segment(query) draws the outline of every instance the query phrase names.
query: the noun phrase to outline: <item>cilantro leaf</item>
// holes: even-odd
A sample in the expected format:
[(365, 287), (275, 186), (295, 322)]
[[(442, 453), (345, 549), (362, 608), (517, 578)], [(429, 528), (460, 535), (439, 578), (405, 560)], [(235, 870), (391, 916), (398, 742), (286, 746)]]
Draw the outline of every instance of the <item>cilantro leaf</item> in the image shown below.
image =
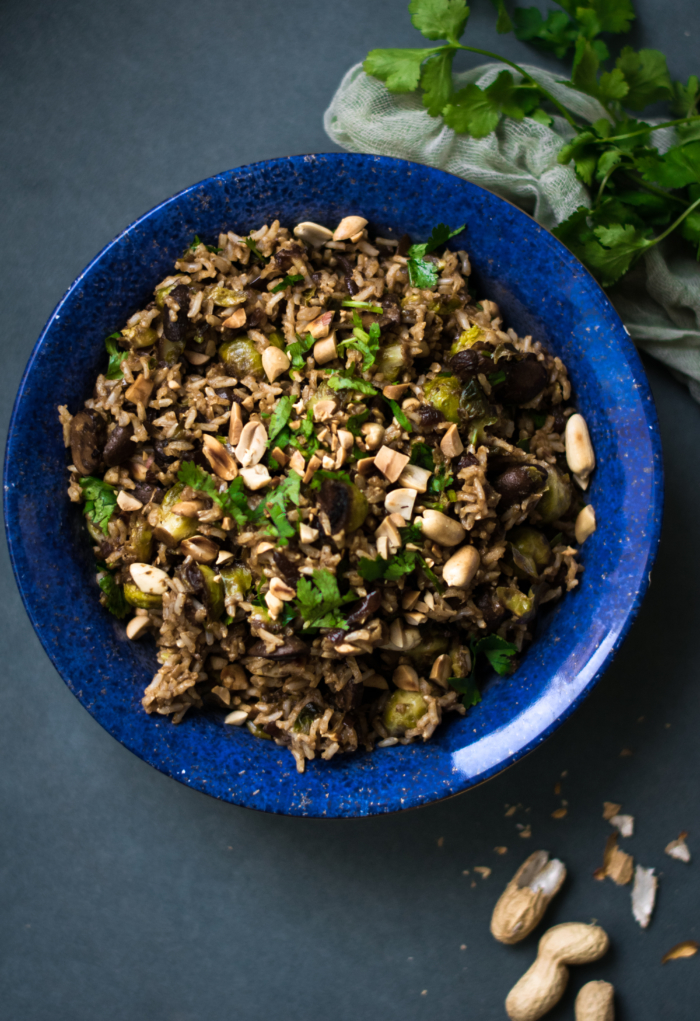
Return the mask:
[(517, 647), (495, 634), (482, 638), (471, 645), (473, 658), (482, 653), (499, 675), (504, 676), (511, 670), (513, 657), (517, 654)]
[(357, 596), (351, 591), (342, 597), (339, 591), (335, 575), (327, 569), (315, 569), (310, 580), (302, 575), (297, 585), (297, 599), (295, 605), (304, 621), (304, 629), (325, 627), (348, 629), (348, 623), (339, 611), (341, 606), (348, 602), (356, 600)]
[(410, 284), (414, 287), (425, 289), (432, 289), (437, 285), (439, 278), (439, 273), (437, 267), (432, 263), (422, 259), (409, 258), (407, 266)]
[(234, 519), (239, 528), (246, 525), (252, 516), (246, 496), (243, 478), (239, 476), (230, 483), (228, 489), (220, 492), (212, 476), (193, 462), (183, 461), (177, 476), (180, 481), (191, 488), (204, 493), (214, 501), (226, 514)]
[(613, 285), (629, 268), (638, 255), (654, 243), (649, 238), (650, 229), (646, 228), (637, 228), (631, 225), (612, 224), (608, 226), (600, 226), (595, 228), (593, 232), (598, 240), (587, 241), (584, 246), (585, 260), (605, 288)]
[(296, 529), (288, 519), (288, 513), (287, 502), (298, 507), (300, 499), (301, 476), (292, 469), (272, 493), (267, 500), (263, 500), (252, 515), (252, 520), (256, 524), (264, 520), (266, 510), (269, 515), (271, 523), (268, 527), (268, 531), (278, 536), (280, 545), (287, 546), (287, 540), (296, 534)]
[(291, 396), (282, 396), (279, 399), (272, 414), (268, 428), (268, 445), (271, 445), (273, 440), (279, 435), (291, 417), (293, 402)]
[(685, 145), (672, 148), (660, 156), (652, 156), (640, 157), (637, 161), (636, 165), (641, 172), (644, 180), (654, 182), (666, 188), (678, 189), (692, 183), (700, 183), (700, 140)]
[(357, 437), (361, 435), (361, 427), (367, 420), (370, 414), (370, 409), (366, 409), (365, 411), (359, 414), (351, 416), (346, 423), (345, 428), (352, 433), (353, 436)]
[(409, 249), (408, 272), (411, 285), (415, 287), (431, 289), (438, 283), (439, 273), (435, 264), (424, 259), (425, 255), (444, 245), (453, 237), (465, 230), (465, 224), (453, 230), (441, 222), (432, 231), (427, 242), (412, 245)]
[(452, 67), (454, 52), (446, 50), (429, 58), (423, 66), (420, 82), (423, 92), (422, 101), (429, 115), (433, 117), (438, 117), (449, 102), (452, 94)]
[(448, 678), (447, 683), (455, 690), (463, 695), (462, 702), (465, 708), (469, 708), (479, 703), (483, 699), (475, 681), (474, 670), (468, 676), (459, 678), (455, 677)]
[(393, 415), (403, 430), (410, 433), (414, 430), (409, 420), (396, 401), (388, 398), (382, 395), (384, 400), (389, 404)]
[(672, 86), (664, 55), (657, 50), (645, 49), (636, 52), (630, 47), (624, 47), (616, 61), (616, 66), (622, 72), (629, 87), (629, 91), (625, 98), (625, 105), (634, 110), (640, 110), (649, 104), (672, 96)]
[(469, 7), (461, 0), (412, 0), (409, 4), (409, 10), (414, 27), (428, 39), (433, 40), (444, 39), (452, 41), (457, 39), (463, 34), (470, 12)]
[(258, 248), (254, 240), (249, 237), (244, 238), (244, 242), (253, 254), (262, 264), (266, 265), (270, 262), (270, 257), (264, 256), (262, 252)]
[(672, 86), (673, 94), (673, 100), (671, 106), (674, 113), (677, 117), (684, 117), (696, 115), (698, 103), (700, 99), (700, 85), (697, 76), (693, 75), (688, 78), (687, 85), (684, 86), (681, 82), (674, 82)]
[(435, 470), (435, 465), (432, 450), (428, 445), (422, 442), (412, 444), (410, 463), (416, 465), (432, 472)]
[(292, 369), (303, 369), (305, 365), (304, 355), (312, 348), (315, 343), (315, 339), (309, 332), (304, 338), (296, 333), (297, 340), (286, 348), (285, 352), (290, 359)]
[(402, 93), (414, 91), (418, 86), (421, 75), (421, 68), (424, 61), (439, 52), (437, 49), (377, 49), (370, 51), (363, 64), (363, 69), (368, 75), (373, 76), (384, 82), (389, 92), (396, 93)]
[(109, 356), (108, 370), (105, 374), (106, 378), (110, 380), (123, 379), (123, 373), (121, 367), (122, 362), (129, 356), (129, 351), (119, 349), (117, 345), (118, 339), (121, 339), (121, 333), (115, 332), (105, 339), (105, 347)]
[(290, 274), (292, 275), (287, 275), (277, 284), (271, 289), (271, 293), (277, 293), (285, 289), (289, 286), (293, 285), (303, 280), (304, 278), (303, 274)]
[(363, 579), (370, 582), (381, 580), (390, 581), (396, 581), (401, 577), (415, 570), (419, 554), (412, 550), (403, 550), (387, 560), (379, 556), (374, 560), (367, 558), (360, 558), (358, 565), (358, 572)]
[(578, 34), (577, 29), (568, 15), (563, 11), (550, 11), (546, 20), (542, 16), (539, 10), (533, 7), (523, 8), (517, 7), (512, 14), (515, 26), (514, 33), (517, 39), (521, 41), (534, 43), (547, 52), (551, 52), (560, 59), (564, 57), (573, 46)]
[(504, 0), (491, 0), (497, 12), (497, 20), (496, 29), (499, 34), (504, 34), (510, 32), (513, 27), (512, 23), (505, 6)]
[(104, 595), (104, 605), (113, 615), (119, 618), (123, 618), (129, 612), (130, 608), (125, 599), (122, 586), (118, 584), (105, 563), (99, 561), (96, 566), (101, 573), (98, 576), (98, 584)]
[(92, 522), (99, 529), (107, 536), (109, 532), (107, 527), (117, 505), (115, 488), (101, 480), (91, 476), (79, 478), (79, 483), (83, 491), (85, 501), (84, 508), (84, 513)]
[(413, 258), (419, 258), (447, 244), (450, 239), (463, 231), (466, 225), (464, 224), (453, 230), (443, 223), (439, 223), (433, 229), (427, 242), (419, 244), (412, 245), (409, 250), (409, 255)]
[(373, 322), (370, 327), (369, 333), (362, 328), (362, 322), (357, 312), (353, 312), (353, 318), (354, 326), (352, 339), (348, 339), (338, 344), (338, 348), (349, 347), (359, 351), (363, 355), (362, 371), (367, 371), (375, 362), (379, 350), (380, 328), (377, 322)]
[(327, 380), (329, 386), (334, 390), (339, 391), (345, 389), (353, 390), (371, 396), (375, 396), (378, 391), (369, 383), (359, 378), (338, 371), (332, 373)]

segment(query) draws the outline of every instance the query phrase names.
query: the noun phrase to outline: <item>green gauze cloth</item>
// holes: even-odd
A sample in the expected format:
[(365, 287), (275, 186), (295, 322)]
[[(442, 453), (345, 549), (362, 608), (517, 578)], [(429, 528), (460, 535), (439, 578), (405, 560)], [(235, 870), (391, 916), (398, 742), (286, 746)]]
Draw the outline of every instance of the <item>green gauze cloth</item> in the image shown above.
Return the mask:
[[(573, 130), (563, 117), (555, 116), (550, 127), (528, 118), (520, 121), (503, 117), (495, 133), (481, 139), (459, 135), (425, 111), (419, 93), (391, 94), (381, 81), (365, 74), (360, 63), (347, 71), (324, 117), (325, 130), (332, 140), (347, 150), (398, 157), (441, 169), (479, 184), (518, 205), (550, 230), (582, 205), (591, 206), (590, 194), (576, 175), (573, 164), (560, 165), (556, 158), (563, 143), (573, 137)], [(635, 344), (668, 365), (676, 375), (686, 381), (694, 398), (700, 402), (700, 266), (684, 248), (667, 241), (653, 247), (609, 294)], [(592, 122), (607, 115), (597, 100), (565, 87), (552, 73), (527, 65), (524, 69), (576, 116)], [(472, 82), (483, 88), (490, 84), (502, 69), (501, 64), (488, 64), (454, 76), (455, 91)], [(654, 131), (653, 141), (662, 153), (677, 142), (673, 128)]]

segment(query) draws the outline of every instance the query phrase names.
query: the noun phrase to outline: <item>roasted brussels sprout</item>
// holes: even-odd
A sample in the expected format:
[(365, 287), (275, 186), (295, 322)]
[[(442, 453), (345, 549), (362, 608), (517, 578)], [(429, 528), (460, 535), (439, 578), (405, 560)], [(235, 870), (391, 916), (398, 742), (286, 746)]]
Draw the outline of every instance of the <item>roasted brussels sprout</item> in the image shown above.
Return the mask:
[(531, 591), (527, 596), (513, 585), (512, 587), (496, 587), (496, 593), (499, 603), (516, 616), (523, 618), (532, 612), (534, 605), (534, 595)]
[(161, 518), (154, 530), (154, 535), (157, 540), (164, 543), (170, 547), (174, 547), (184, 540), (194, 535), (198, 527), (198, 522), (196, 518), (189, 518), (172, 512), (171, 508), (177, 503), (184, 488), (183, 483), (178, 483), (167, 491), (160, 506)]
[(294, 731), (308, 734), (310, 730), (312, 722), (320, 713), (319, 707), (313, 702), (308, 702), (302, 709), (293, 725)]
[(215, 305), (223, 307), (230, 308), (237, 306), (245, 302), (247, 296), (245, 291), (233, 290), (221, 286), (217, 286), (211, 291), (209, 297), (213, 300)]
[(547, 466), (548, 479), (542, 497), (537, 506), (537, 510), (544, 522), (549, 523), (560, 519), (570, 508), (573, 496), (573, 491), (569, 475), (563, 473), (553, 466)]
[(218, 353), (221, 360), (232, 375), (239, 378), (251, 375), (257, 378), (262, 378), (263, 372), (261, 356), (253, 341), (246, 337), (238, 337), (226, 342), (220, 346)]
[(134, 517), (130, 527), (129, 536), (127, 544), (128, 552), (128, 556), (133, 558), (137, 563), (146, 563), (150, 561), (153, 543), (153, 532), (146, 518), (139, 514)]
[(226, 604), (243, 601), (252, 583), (252, 573), (243, 563), (237, 563), (223, 568), (220, 572), (224, 588)]
[(385, 346), (380, 349), (378, 361), (377, 365), (378, 371), (382, 373), (385, 380), (390, 382), (395, 380), (404, 366), (405, 360), (402, 343), (393, 343)]
[(123, 591), (126, 602), (135, 607), (145, 609), (161, 609), (163, 601), (162, 596), (143, 592), (132, 582), (126, 582), (123, 587)]
[(128, 342), (131, 349), (140, 349), (150, 347), (158, 341), (158, 335), (153, 328), (137, 325), (136, 326), (123, 329), (121, 332), (123, 338)]
[(427, 403), (442, 414), (445, 419), (454, 423), (459, 421), (460, 400), (462, 395), (462, 383), (456, 376), (451, 375), (447, 376), (437, 376), (426, 384), (424, 388), (424, 396)]
[(383, 715), (383, 724), (391, 736), (401, 736), (408, 730), (413, 729), (421, 718), (428, 710), (428, 705), (423, 696), (418, 692), (412, 692), (397, 690), (390, 697), (385, 707)]
[(448, 635), (433, 631), (421, 636), (421, 641), (419, 645), (410, 650), (407, 654), (419, 673), (429, 670), (437, 656), (446, 653), (450, 647), (450, 640)]
[(327, 514), (331, 528), (331, 534), (335, 535), (344, 529), (348, 533), (354, 531), (362, 525), (369, 511), (369, 505), (366, 496), (357, 486), (338, 480), (326, 478), (323, 481), (319, 495), (319, 504), (322, 510)]
[(462, 332), (458, 338), (454, 342), (450, 350), (451, 358), (459, 352), (472, 348), (480, 339), (483, 336), (483, 332), (479, 326), (474, 325), (470, 328)]
[(529, 526), (520, 526), (509, 533), (514, 570), (517, 577), (523, 580), (528, 578), (535, 579), (539, 577), (540, 569), (547, 567), (552, 558), (550, 544), (542, 532)]

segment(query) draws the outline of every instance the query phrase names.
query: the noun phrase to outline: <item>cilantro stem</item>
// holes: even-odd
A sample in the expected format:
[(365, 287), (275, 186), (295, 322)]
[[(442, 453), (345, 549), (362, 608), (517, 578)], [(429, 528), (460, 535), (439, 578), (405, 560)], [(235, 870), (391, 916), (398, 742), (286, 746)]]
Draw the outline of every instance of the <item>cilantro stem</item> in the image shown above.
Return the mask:
[(569, 111), (560, 103), (542, 86), (520, 66), (504, 57), (490, 51), (453, 42), (452, 45), (459, 49), (480, 54), (494, 59), (511, 67), (521, 74), (525, 80), (535, 87), (544, 97), (548, 99), (567, 121), (570, 125), (578, 130), (579, 126)]
[(605, 138), (600, 140), (606, 144), (612, 142), (623, 140), (641, 135), (648, 134), (663, 128), (672, 127), (693, 121), (700, 120), (700, 116), (697, 114), (655, 125), (629, 133)]
[(654, 239), (648, 247), (650, 247), (658, 243), (664, 239), (675, 230), (692, 211), (700, 205), (700, 198), (698, 198), (678, 217), (676, 221), (672, 224), (661, 234), (654, 238)]
[(635, 174), (628, 168), (623, 168), (628, 177), (633, 181), (636, 186), (653, 194), (659, 195), (661, 197), (672, 200), (684, 206), (690, 205), (687, 201), (674, 194), (643, 180)]
[(610, 178), (616, 169), (619, 169), (619, 164), (613, 164), (608, 171), (602, 181), (593, 208), (596, 209), (600, 203), (605, 189)]

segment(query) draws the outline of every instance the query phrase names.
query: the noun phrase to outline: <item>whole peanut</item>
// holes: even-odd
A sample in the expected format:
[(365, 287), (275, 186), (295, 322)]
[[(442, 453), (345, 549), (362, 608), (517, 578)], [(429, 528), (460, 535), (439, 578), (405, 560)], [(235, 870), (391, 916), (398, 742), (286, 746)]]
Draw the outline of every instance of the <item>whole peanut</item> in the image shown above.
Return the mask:
[(603, 981), (591, 981), (582, 987), (577, 996), (575, 1003), (575, 1015), (576, 1021), (614, 1021), (614, 988), (610, 983)]
[(580, 923), (572, 922), (558, 925), (548, 930), (539, 941), (537, 959), (509, 993), (505, 1003), (507, 1013), (511, 1021), (537, 1021), (555, 1005), (564, 993), (568, 979), (568, 965), (592, 963), (604, 955), (610, 945), (607, 935), (601, 927)]

